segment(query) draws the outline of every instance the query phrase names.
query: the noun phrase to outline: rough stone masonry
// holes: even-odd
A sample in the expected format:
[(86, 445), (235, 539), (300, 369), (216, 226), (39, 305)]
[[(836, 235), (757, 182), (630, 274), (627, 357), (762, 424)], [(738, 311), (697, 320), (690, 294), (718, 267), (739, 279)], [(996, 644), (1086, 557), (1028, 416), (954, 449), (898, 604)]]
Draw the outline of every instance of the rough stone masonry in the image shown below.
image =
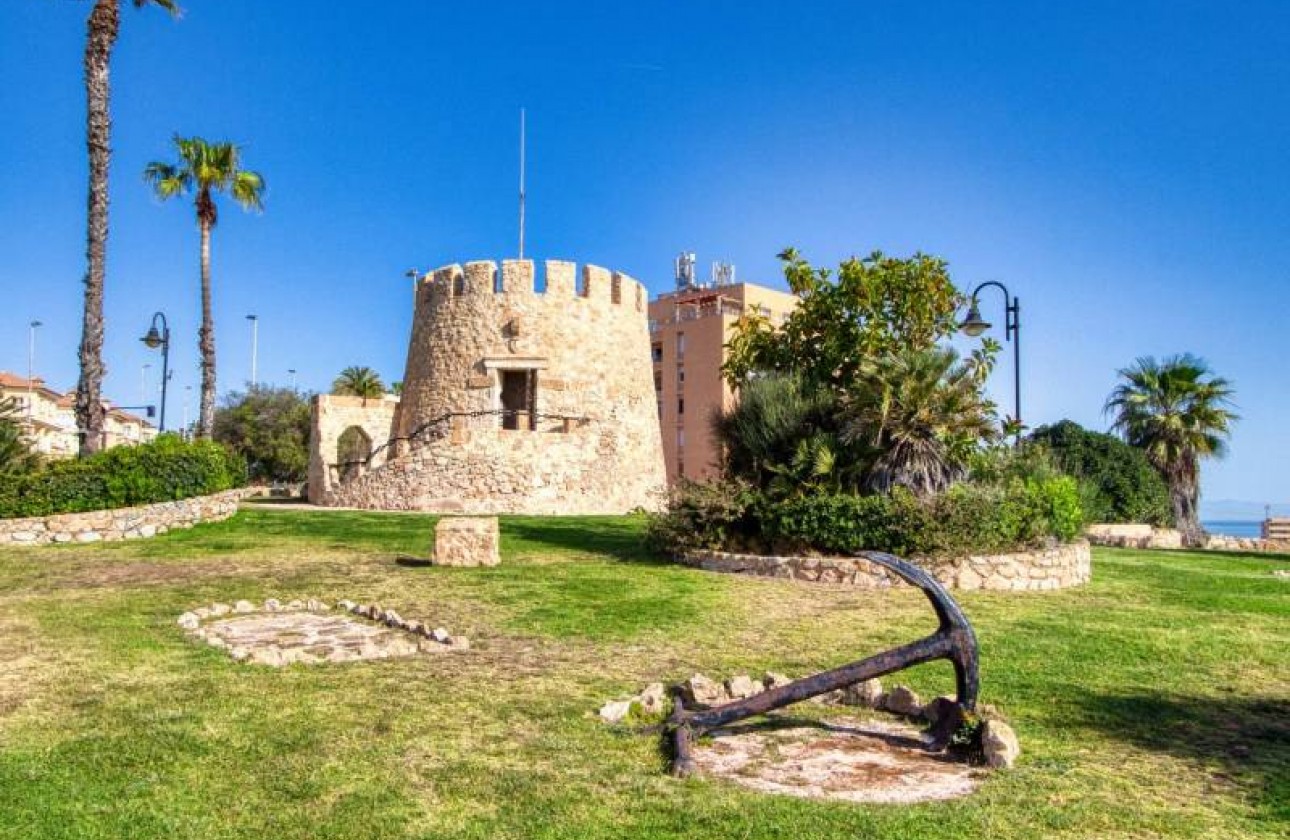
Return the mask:
[[(594, 266), (583, 266), (580, 284), (573, 262), (546, 261), (544, 291), (538, 291), (532, 260), (507, 260), (500, 265), (487, 260), (445, 267), (424, 276), (419, 282), (401, 398), (391, 412), (389, 400), (373, 400), (368, 419), (363, 406), (322, 397), (315, 399), (309, 491), (310, 500), (325, 505), (475, 514), (517, 513), (620, 514), (636, 508), (656, 509), (663, 504), (666, 481), (650, 354), (645, 287), (626, 275)], [(341, 464), (334, 447), (348, 426), (360, 429), (372, 445), (371, 458), (364, 464)]]

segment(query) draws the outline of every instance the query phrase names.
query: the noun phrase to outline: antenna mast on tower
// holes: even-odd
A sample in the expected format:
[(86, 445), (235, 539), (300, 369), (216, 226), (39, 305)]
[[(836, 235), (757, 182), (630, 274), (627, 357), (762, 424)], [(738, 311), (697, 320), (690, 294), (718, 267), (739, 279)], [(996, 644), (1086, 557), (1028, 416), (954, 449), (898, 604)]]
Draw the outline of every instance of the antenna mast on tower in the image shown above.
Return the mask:
[(525, 109), (521, 107), (520, 116), (520, 151), (519, 190), (519, 258), (524, 259), (525, 221), (525, 201), (526, 197), (525, 188), (525, 149), (526, 141), (525, 132), (526, 126)]

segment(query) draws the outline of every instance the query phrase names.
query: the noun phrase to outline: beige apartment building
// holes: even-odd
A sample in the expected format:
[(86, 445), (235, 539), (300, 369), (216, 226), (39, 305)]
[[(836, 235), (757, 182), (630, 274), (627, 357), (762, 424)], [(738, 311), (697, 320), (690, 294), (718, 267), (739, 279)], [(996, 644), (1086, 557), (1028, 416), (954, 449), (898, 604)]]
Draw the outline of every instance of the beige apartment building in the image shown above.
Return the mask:
[[(789, 293), (752, 284), (716, 281), (702, 287), (693, 283), (692, 255), (688, 277), (678, 260), (678, 291), (661, 295), (649, 304), (654, 383), (657, 398), (668, 482), (682, 477), (699, 480), (718, 476), (720, 454), (710, 432), (712, 414), (731, 405), (734, 394), (721, 376), (726, 344), (735, 321), (747, 311), (757, 311), (778, 325), (795, 306), (798, 299)], [(725, 272), (725, 278), (733, 279), (733, 270)], [(714, 266), (714, 276), (722, 276)]]
[[(39, 454), (52, 458), (71, 457), (76, 455), (79, 447), (74, 409), (74, 392), (60, 393), (46, 386), (43, 380), (36, 376), (31, 379), (0, 370), (0, 399), (12, 399), (16, 405), (24, 432)], [(157, 437), (157, 429), (140, 417), (120, 409), (113, 408), (105, 401), (104, 447), (145, 442)]]

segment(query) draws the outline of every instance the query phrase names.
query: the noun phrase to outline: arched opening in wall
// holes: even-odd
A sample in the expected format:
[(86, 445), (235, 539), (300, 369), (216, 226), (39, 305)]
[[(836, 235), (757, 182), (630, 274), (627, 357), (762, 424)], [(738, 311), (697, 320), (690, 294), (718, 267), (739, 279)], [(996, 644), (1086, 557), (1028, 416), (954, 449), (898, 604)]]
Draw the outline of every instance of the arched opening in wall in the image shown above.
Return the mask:
[(340, 480), (344, 482), (361, 475), (372, 452), (372, 439), (361, 427), (351, 426), (343, 431), (338, 439), (336, 460)]

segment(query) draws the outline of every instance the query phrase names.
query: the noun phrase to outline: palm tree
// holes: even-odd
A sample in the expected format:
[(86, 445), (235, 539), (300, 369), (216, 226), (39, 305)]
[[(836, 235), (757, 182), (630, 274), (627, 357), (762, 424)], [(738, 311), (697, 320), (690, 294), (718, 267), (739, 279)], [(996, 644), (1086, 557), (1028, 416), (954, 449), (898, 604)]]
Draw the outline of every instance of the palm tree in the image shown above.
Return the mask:
[(241, 169), (240, 147), (228, 142), (210, 143), (199, 137), (183, 138), (176, 135), (174, 142), (179, 154), (179, 163), (152, 162), (145, 167), (144, 177), (160, 199), (164, 200), (194, 192), (197, 219), (200, 231), (200, 252), (202, 323), (199, 334), (202, 376), (199, 418), (196, 435), (209, 439), (213, 429), (216, 395), (216, 367), (214, 329), (211, 308), (210, 254), (210, 234), (217, 222), (218, 216), (214, 195), (227, 192), (245, 210), (262, 210), (265, 181), (259, 173)]
[(1181, 531), (1188, 544), (1199, 544), (1203, 534), (1198, 517), (1199, 485), (1199, 465), (1202, 458), (1224, 456), (1231, 426), (1239, 417), (1231, 409), (1234, 390), (1227, 380), (1214, 375), (1205, 361), (1190, 354), (1170, 356), (1160, 363), (1152, 357), (1138, 358), (1134, 365), (1117, 372), (1123, 381), (1110, 395), (1103, 410), (1114, 413), (1113, 429), (1122, 434), (1131, 445), (1141, 448), (1169, 486), (1175, 527)]
[(332, 395), (361, 397), (365, 399), (382, 397), (385, 392), (385, 387), (378, 373), (370, 367), (362, 366), (351, 366), (344, 369), (334, 381), (331, 390)]
[[(119, 33), (120, 19), (119, 0), (96, 0), (87, 21), (87, 38), (83, 62), (87, 104), (86, 136), (89, 162), (89, 186), (87, 208), (87, 269), (84, 279), (83, 329), (79, 352), (80, 371), (75, 398), (75, 412), (80, 433), (80, 454), (85, 455), (95, 453), (102, 447), (105, 412), (101, 400), (101, 383), (106, 372), (102, 357), (104, 325), (103, 304), (108, 226), (108, 177), (111, 152), (110, 148), (109, 73), (111, 55)], [(156, 5), (174, 14), (179, 12), (174, 0), (132, 0), (134, 7)]]
[(868, 449), (870, 459), (862, 482), (867, 489), (885, 493), (900, 485), (921, 496), (937, 493), (966, 475), (969, 458), (981, 443), (996, 440), (1001, 435), (993, 405), (982, 394), (980, 365), (961, 361), (954, 349), (937, 347), (923, 350), (905, 350), (863, 362), (857, 387), (845, 405), (841, 439), (847, 444)]

